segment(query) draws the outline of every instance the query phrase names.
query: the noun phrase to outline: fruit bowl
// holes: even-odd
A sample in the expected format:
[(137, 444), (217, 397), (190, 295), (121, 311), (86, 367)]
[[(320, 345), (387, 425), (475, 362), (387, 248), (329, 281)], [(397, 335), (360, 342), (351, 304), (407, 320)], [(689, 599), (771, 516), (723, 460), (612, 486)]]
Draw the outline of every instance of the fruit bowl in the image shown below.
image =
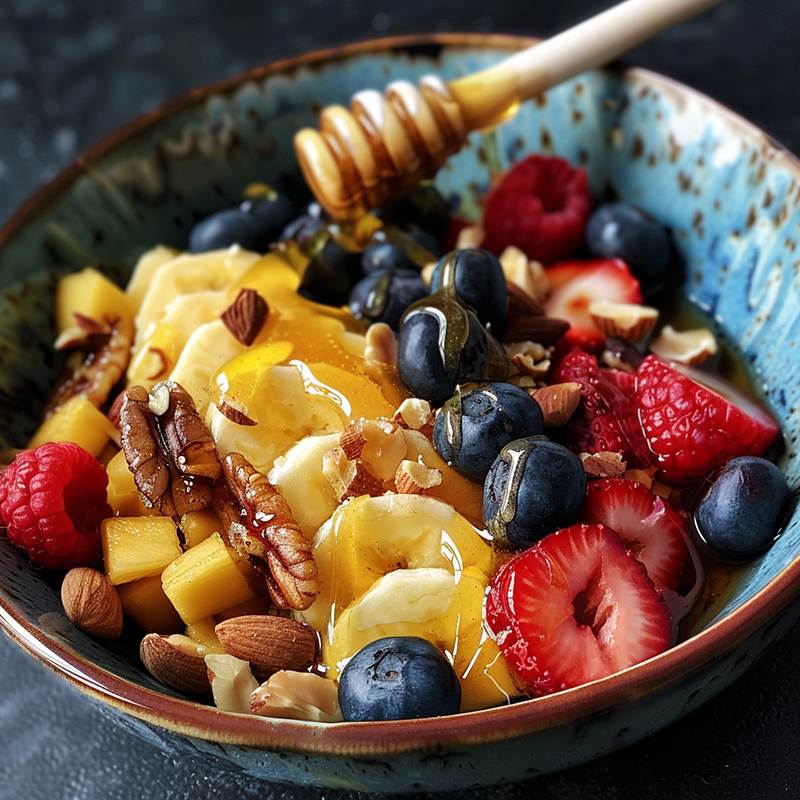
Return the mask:
[[(454, 716), (413, 721), (323, 724), (234, 715), (183, 698), (156, 684), (124, 642), (104, 645), (75, 629), (65, 618), (55, 586), (4, 540), (0, 544), (0, 625), (23, 648), (106, 710), (108, 718), (172, 753), (205, 753), (236, 770), (269, 780), (379, 791), (444, 790), (492, 784), (560, 770), (639, 740), (695, 709), (733, 681), (798, 618), (800, 533), (796, 512), (773, 547), (749, 566), (716, 571), (712, 589), (677, 647), (611, 677), (535, 700)], [(92, 263), (122, 282), (140, 254), (157, 242), (183, 249), (193, 223), (211, 212), (234, 204), (247, 183), (276, 181), (295, 170), (292, 133), (315, 122), (320, 107), (347, 100), (356, 90), (433, 72), (447, 79), (483, 68), (529, 42), (511, 37), (454, 35), (372, 42), (273, 65), (189, 94), (136, 121), (92, 149), (21, 208), (0, 233), (0, 282), (2, 286), (0, 432), (7, 447), (24, 447), (59, 368), (52, 353), (55, 277)], [(527, 104), (490, 138), (478, 135), (440, 171), (435, 182), (445, 196), (458, 198), (460, 215), (475, 218), (488, 183), (487, 154), (508, 164), (531, 150), (558, 154), (585, 168), (595, 196), (610, 192), (648, 211), (671, 228), (687, 267), (683, 293), (713, 319), (726, 343), (782, 427), (786, 448), (779, 463), (794, 491), (798, 483), (797, 426), (800, 362), (794, 348), (800, 329), (796, 296), (797, 200), (800, 164), (759, 130), (708, 99), (665, 78), (636, 69), (591, 72), (553, 90), (540, 102)]]

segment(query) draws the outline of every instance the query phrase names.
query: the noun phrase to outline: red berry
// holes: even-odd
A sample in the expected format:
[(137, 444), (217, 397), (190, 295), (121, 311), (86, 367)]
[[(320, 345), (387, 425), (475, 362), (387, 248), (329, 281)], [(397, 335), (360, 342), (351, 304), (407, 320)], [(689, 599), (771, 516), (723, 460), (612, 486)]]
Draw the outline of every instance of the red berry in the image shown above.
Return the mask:
[(583, 453), (620, 452), (631, 466), (642, 466), (641, 454), (648, 452), (641, 433), (634, 403), (635, 385), (635, 376), (621, 371), (600, 367), (596, 356), (574, 347), (557, 362), (550, 377), (550, 383), (578, 382), (581, 386), (581, 399), (578, 407), (567, 423), (552, 434), (554, 438), (577, 454)]
[(568, 261), (553, 265), (546, 270), (550, 285), (550, 293), (544, 305), (547, 315), (568, 321), (571, 325), (564, 338), (569, 342), (591, 352), (600, 352), (605, 342), (605, 334), (596, 326), (589, 313), (589, 306), (593, 301), (600, 300), (637, 304), (642, 302), (641, 288), (638, 280), (633, 276), (625, 262), (618, 259), (597, 259), (586, 261)]
[(0, 476), (0, 517), (7, 528), (7, 534), (12, 543), (25, 550), (33, 561), (49, 569), (68, 569), (78, 566), (100, 567), (102, 556), (99, 530), (101, 521), (113, 513), (106, 501), (108, 477), (100, 463), (84, 449), (73, 443), (48, 443), (19, 454)]
[(679, 485), (699, 478), (733, 458), (741, 456), (762, 456), (780, 433), (777, 423), (731, 387), (716, 386), (717, 391), (699, 382), (708, 383), (712, 378), (693, 373), (695, 380), (651, 353), (643, 361), (637, 371), (637, 387), (635, 402), (642, 427), (659, 480), (669, 484)]
[(487, 624), (509, 666), (522, 678), (529, 693), (538, 696), (570, 688), (605, 677), (661, 653), (670, 646), (672, 634), (669, 613), (662, 598), (640, 562), (634, 558), (614, 531), (602, 525), (575, 525), (546, 536), (540, 543), (514, 558), (492, 579), (486, 602)]
[(547, 264), (572, 256), (583, 243), (585, 226), (592, 209), (592, 200), (585, 170), (574, 167), (565, 159), (534, 154), (515, 164), (485, 198), (483, 221), (485, 236), (482, 247), (498, 255), (508, 246), (513, 245), (525, 252), (529, 257)]

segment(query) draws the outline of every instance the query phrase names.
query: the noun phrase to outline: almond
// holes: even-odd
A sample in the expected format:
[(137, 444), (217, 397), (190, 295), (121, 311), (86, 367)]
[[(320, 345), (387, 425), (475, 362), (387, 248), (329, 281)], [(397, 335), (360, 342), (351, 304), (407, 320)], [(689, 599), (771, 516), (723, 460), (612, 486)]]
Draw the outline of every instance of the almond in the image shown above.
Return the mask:
[(332, 681), (315, 674), (306, 672), (281, 671), (276, 673), (250, 695), (250, 713), (264, 716), (320, 722), (336, 722), (342, 720), (336, 684)]
[(532, 392), (532, 396), (540, 406), (544, 419), (544, 428), (560, 427), (568, 421), (577, 408), (581, 397), (581, 385), (576, 382), (564, 382), (543, 387)]
[(238, 713), (250, 713), (250, 700), (252, 693), (258, 688), (259, 683), (254, 676), (247, 661), (239, 659), (226, 653), (209, 653), (205, 658), (205, 664), (207, 671), (207, 678), (210, 684), (215, 705), (220, 710)]
[(190, 694), (200, 695), (207, 694), (210, 690), (210, 684), (204, 656), (206, 648), (188, 637), (178, 634), (168, 636), (150, 632), (140, 642), (140, 659), (150, 674), (162, 683), (178, 691)]
[(121, 602), (115, 587), (110, 584), (103, 573), (87, 567), (77, 567), (67, 572), (62, 583), (61, 598), (65, 613), (75, 626), (86, 633), (99, 638), (116, 638), (122, 633), (123, 616)]
[(400, 464), (394, 478), (396, 489), (399, 494), (421, 494), (426, 490), (440, 485), (442, 481), (442, 473), (439, 469), (431, 468), (420, 462), (411, 460), (403, 460)]
[(317, 636), (314, 630), (305, 624), (289, 618), (264, 615), (249, 615), (228, 619), (216, 625), (215, 632), (227, 653), (250, 663), (254, 675), (261, 682), (280, 670), (307, 671), (317, 660)]
[(253, 288), (242, 288), (233, 303), (225, 310), (221, 316), (222, 321), (235, 338), (244, 345), (250, 346), (259, 334), (267, 318), (269, 311), (268, 303)]
[(606, 300), (599, 300), (589, 304), (588, 311), (594, 322), (607, 337), (617, 337), (633, 343), (642, 342), (650, 335), (658, 321), (659, 315), (658, 310), (652, 307), (643, 305), (614, 302)]
[(663, 359), (670, 360), (689, 365), (698, 365), (706, 362), (718, 354), (718, 345), (712, 332), (706, 328), (693, 329), (685, 331), (677, 331), (670, 325), (666, 325), (662, 330), (659, 336), (651, 343), (651, 350)]

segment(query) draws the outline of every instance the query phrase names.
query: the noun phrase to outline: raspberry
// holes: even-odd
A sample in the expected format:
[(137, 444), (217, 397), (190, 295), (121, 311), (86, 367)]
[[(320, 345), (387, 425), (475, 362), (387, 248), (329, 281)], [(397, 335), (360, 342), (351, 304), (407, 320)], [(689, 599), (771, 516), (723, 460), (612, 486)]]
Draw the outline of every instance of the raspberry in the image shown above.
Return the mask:
[(548, 264), (571, 257), (583, 243), (585, 226), (592, 209), (592, 200), (585, 171), (574, 167), (562, 158), (534, 154), (515, 164), (485, 199), (483, 222), (485, 238), (480, 246), (499, 255), (505, 247), (513, 245), (524, 251), (529, 258)]
[(47, 443), (34, 450), (22, 452), (0, 476), (0, 517), (7, 528), (7, 535), (12, 543), (25, 550), (33, 561), (49, 569), (68, 569), (78, 566), (98, 567), (103, 563), (99, 531), (101, 521), (113, 513), (106, 501), (107, 473), (94, 457), (78, 445), (71, 443)]

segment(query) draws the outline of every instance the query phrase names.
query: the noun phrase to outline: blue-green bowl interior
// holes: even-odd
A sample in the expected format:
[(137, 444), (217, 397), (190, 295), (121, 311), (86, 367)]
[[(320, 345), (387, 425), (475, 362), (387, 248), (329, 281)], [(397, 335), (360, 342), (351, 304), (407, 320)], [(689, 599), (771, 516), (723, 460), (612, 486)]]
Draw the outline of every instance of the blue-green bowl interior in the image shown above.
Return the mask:
[[(780, 464), (794, 490), (798, 484), (797, 439), (800, 399), (800, 324), (798, 239), (800, 175), (797, 163), (753, 127), (699, 95), (645, 72), (592, 72), (550, 91), (543, 102), (529, 102), (489, 139), (479, 134), (439, 172), (436, 181), (444, 195), (458, 199), (460, 214), (476, 218), (479, 198), (489, 181), (487, 152), (506, 166), (532, 150), (558, 154), (585, 168), (597, 196), (610, 191), (640, 206), (671, 227), (687, 267), (684, 294), (714, 318), (730, 348), (738, 354), (767, 405), (782, 427), (786, 445)], [(93, 151), (71, 178), (58, 180), (40, 204), (12, 222), (0, 258), (0, 433), (10, 446), (22, 447), (35, 426), (38, 409), (60, 368), (52, 352), (54, 287), (58, 273), (99, 264), (122, 282), (141, 253), (157, 243), (184, 247), (192, 224), (209, 212), (238, 203), (244, 186), (255, 181), (271, 182), (296, 170), (291, 137), (300, 126), (314, 125), (321, 107), (346, 101), (357, 90), (435, 72), (445, 80), (486, 67), (508, 54), (504, 47), (430, 46), (346, 55), (272, 74), (264, 73), (197, 99), (178, 102), (170, 113), (135, 125), (130, 135)], [(154, 685), (146, 673), (117, 648), (101, 646), (55, 620), (60, 607), (54, 590), (10, 550), (1, 564), (0, 597), (34, 627), (89, 660), (144, 686)], [(800, 550), (800, 530), (796, 513), (773, 548), (746, 570), (718, 614), (722, 617), (755, 595), (795, 561)]]

